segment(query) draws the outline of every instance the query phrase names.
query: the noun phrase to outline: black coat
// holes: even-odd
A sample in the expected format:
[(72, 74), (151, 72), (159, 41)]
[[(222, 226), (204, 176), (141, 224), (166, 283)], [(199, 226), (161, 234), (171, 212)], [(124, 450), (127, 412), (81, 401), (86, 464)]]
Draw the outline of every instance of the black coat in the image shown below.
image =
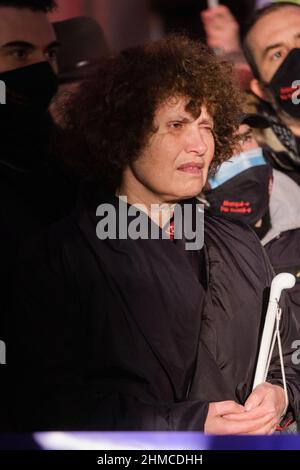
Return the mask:
[[(76, 187), (53, 152), (51, 142), (55, 140), (55, 135), (59, 135), (54, 124), (47, 113), (41, 120), (40, 128), (28, 118), (29, 122), (27, 126), (17, 121), (5, 125), (5, 113), (0, 113), (0, 122), (2, 126), (0, 156), (0, 312), (5, 311), (7, 299), (10, 295), (11, 276), (28, 240), (33, 237), (39, 231), (70, 213), (74, 206), (76, 194)], [(1, 312), (0, 315), (0, 338), (2, 338), (1, 331)]]
[[(99, 240), (96, 235), (97, 218), (94, 211), (81, 211), (54, 227), (36, 244), (29, 258), (20, 269), (10, 320), (8, 366), (12, 386), (10, 392), (14, 420), (9, 426), (19, 430), (39, 429), (160, 430), (203, 430), (209, 402), (231, 399), (243, 403), (251, 391), (261, 329), (263, 305), (267, 298), (272, 271), (257, 237), (245, 226), (218, 218), (206, 216), (204, 249), (193, 254), (186, 251), (181, 243), (164, 240)], [(291, 342), (300, 336), (294, 326), (293, 312), (286, 308), (283, 320), (283, 343), (291, 407), (299, 414), (299, 368), (291, 366)], [(274, 356), (269, 379), (277, 384), (281, 379), (278, 358)]]
[[(76, 196), (76, 186), (63, 169), (57, 158), (50, 152), (50, 141), (55, 132), (55, 127), (48, 115), (44, 118), (46, 122), (41, 118), (40, 127), (30, 120), (28, 115), (28, 122), (20, 122), (17, 118), (11, 122), (7, 119), (6, 108), (0, 107), (1, 140), (0, 153), (0, 340), (7, 342), (7, 334), (5, 327), (8, 306), (14, 294), (12, 282), (14, 271), (18, 268), (19, 260), (23, 256), (28, 240), (34, 238), (39, 231), (71, 212)], [(4, 375), (6, 366), (0, 366), (0, 379), (3, 383), (7, 380)], [(0, 401), (5, 404), (6, 399), (2, 397), (3, 388), (0, 383)]]
[[(296, 285), (290, 292), (290, 298), (294, 306), (294, 310), (298, 312), (300, 308), (300, 228), (296, 229), (286, 230), (265, 245), (265, 249), (268, 255), (275, 272), (277, 274), (281, 272), (289, 272), (296, 276)], [(300, 323), (300, 314), (298, 314), (298, 320)]]

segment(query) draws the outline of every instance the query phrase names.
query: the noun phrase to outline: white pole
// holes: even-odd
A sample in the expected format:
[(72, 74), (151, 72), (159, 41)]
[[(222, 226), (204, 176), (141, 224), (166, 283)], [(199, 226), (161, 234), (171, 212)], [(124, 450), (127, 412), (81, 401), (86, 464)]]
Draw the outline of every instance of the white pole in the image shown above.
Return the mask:
[(295, 276), (289, 273), (280, 273), (272, 280), (268, 306), (259, 353), (255, 375), (253, 389), (260, 383), (264, 382), (266, 370), (272, 339), (276, 319), (276, 315), (279, 301), (282, 290), (292, 288), (295, 284), (296, 281)]

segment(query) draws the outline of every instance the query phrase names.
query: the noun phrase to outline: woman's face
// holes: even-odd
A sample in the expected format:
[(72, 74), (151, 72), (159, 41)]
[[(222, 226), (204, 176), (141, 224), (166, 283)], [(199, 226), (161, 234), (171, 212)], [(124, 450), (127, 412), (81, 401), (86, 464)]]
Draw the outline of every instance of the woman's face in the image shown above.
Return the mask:
[(121, 186), (120, 193), (127, 196), (130, 203), (142, 202), (146, 204), (172, 202), (198, 195), (206, 182), (209, 166), (213, 158), (215, 146), (213, 132), (213, 122), (204, 105), (201, 109), (201, 115), (195, 119), (190, 113), (185, 110), (186, 102), (184, 98), (175, 98), (163, 104), (156, 111), (154, 122), (156, 132), (150, 138), (140, 157), (125, 170)]

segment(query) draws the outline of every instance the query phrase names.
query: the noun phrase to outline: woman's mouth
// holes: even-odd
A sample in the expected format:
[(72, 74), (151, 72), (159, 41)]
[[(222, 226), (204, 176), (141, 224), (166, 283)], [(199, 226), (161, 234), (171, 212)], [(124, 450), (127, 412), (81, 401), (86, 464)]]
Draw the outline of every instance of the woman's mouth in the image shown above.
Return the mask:
[(202, 173), (203, 165), (198, 163), (189, 162), (178, 167), (178, 171), (184, 172), (190, 174), (196, 175), (200, 175)]

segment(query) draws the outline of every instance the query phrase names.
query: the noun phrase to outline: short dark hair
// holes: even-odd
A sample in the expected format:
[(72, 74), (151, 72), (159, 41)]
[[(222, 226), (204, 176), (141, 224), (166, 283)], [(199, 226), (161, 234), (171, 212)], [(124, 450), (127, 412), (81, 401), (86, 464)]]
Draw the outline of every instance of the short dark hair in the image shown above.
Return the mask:
[(292, 3), (294, 2), (282, 1), (284, 2), (272, 3), (268, 4), (264, 7), (255, 11), (254, 15), (250, 19), (246, 26), (245, 33), (242, 42), (244, 54), (247, 61), (252, 71), (255, 78), (260, 79), (260, 74), (250, 45), (248, 41), (248, 35), (252, 29), (260, 19), (274, 12), (282, 9), (288, 7), (296, 7), (300, 8), (300, 4)]
[(56, 0), (0, 0), (0, 7), (9, 7), (23, 9), (29, 9), (33, 11), (36, 11), (49, 12), (56, 8), (57, 6)]
[(87, 171), (84, 176), (92, 176), (115, 189), (120, 183), (124, 169), (133, 161), (139, 157), (150, 136), (158, 130), (154, 128), (155, 111), (172, 97), (187, 98), (186, 110), (196, 118), (200, 113), (203, 103), (214, 120), (215, 156), (214, 161), (216, 165), (231, 157), (234, 152), (237, 140), (236, 135), (240, 117), (241, 95), (232, 80), (231, 66), (227, 63), (222, 63), (207, 47), (182, 36), (172, 35), (153, 43), (123, 51), (120, 55), (106, 60), (94, 77), (83, 83), (65, 104), (65, 127), (73, 133), (75, 138), (81, 135), (83, 139), (83, 167), (80, 172), (82, 177), (83, 170)]

